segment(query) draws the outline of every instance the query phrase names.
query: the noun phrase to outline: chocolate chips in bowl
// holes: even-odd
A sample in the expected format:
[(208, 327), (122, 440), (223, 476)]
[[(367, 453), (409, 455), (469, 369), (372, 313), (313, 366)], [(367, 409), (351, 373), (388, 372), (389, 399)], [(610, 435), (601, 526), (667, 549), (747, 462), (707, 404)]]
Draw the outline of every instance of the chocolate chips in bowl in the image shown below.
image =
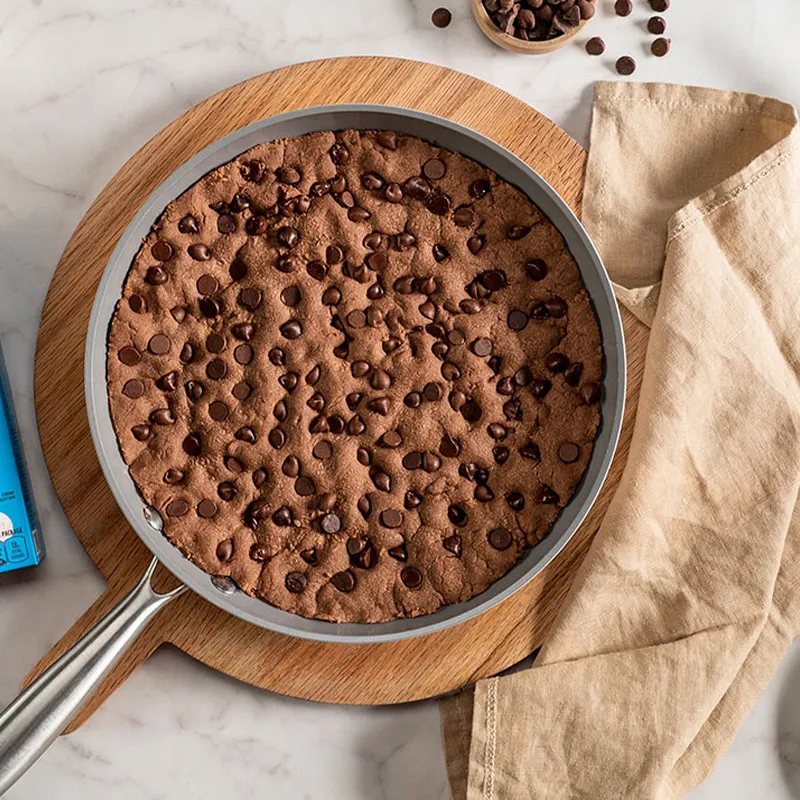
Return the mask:
[(496, 44), (510, 51), (525, 54), (542, 54), (554, 51), (576, 37), (594, 15), (596, 10), (596, 0), (472, 0), (473, 16), (484, 34)]

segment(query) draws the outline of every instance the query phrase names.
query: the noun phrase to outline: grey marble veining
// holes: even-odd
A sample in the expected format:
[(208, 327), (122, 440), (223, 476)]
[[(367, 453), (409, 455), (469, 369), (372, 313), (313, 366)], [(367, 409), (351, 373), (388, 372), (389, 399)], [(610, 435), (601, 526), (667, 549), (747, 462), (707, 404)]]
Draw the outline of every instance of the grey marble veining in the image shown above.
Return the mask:
[[(50, 276), (68, 237), (94, 197), (133, 152), (172, 119), (213, 92), (258, 73), (299, 61), (343, 55), (380, 54), (432, 61), (487, 79), (548, 114), (583, 143), (588, 141), (592, 82), (615, 77), (610, 66), (618, 55), (632, 54), (639, 63), (636, 79), (680, 82), (759, 92), (800, 103), (797, 74), (800, 21), (794, 0), (773, 0), (759, 17), (751, 13), (756, 4), (726, 0), (674, 0), (667, 17), (674, 48), (666, 60), (647, 57), (644, 27), (649, 9), (639, 0), (632, 18), (617, 20), (604, 0), (592, 30), (608, 41), (606, 57), (591, 59), (576, 44), (553, 56), (531, 59), (496, 50), (471, 22), (468, 0), (449, 0), (454, 23), (444, 31), (431, 27), (429, 14), (446, 0), (113, 0), (0, 0), (0, 327), (50, 554), (32, 582), (0, 587), (0, 706), (12, 697), (20, 679), (103, 589), (102, 581), (72, 534), (49, 484), (36, 436), (32, 398), (32, 366), (38, 319)], [(448, 798), (435, 703), (379, 709), (320, 706), (271, 695), (220, 676), (168, 647), (154, 656), (78, 733), (62, 739), (8, 795), (11, 800), (57, 797), (66, 800), (251, 797), (323, 800), (442, 800)], [(711, 778), (692, 795), (693, 800), (794, 800), (800, 797), (800, 649), (794, 648)]]

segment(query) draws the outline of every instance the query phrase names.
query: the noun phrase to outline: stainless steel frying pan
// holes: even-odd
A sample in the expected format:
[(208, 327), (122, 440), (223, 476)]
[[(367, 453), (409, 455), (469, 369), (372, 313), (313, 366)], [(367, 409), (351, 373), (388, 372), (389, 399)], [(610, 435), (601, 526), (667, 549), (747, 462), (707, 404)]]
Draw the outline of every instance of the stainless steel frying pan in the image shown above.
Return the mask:
[[(357, 643), (387, 642), (429, 634), (470, 619), (510, 596), (538, 574), (563, 548), (587, 514), (607, 474), (620, 432), (625, 394), (625, 356), (621, 321), (609, 280), (599, 256), (579, 221), (558, 194), (520, 159), (478, 133), (445, 119), (411, 110), (375, 105), (343, 105), (315, 107), (291, 112), (246, 126), (206, 148), (177, 170), (144, 204), (117, 244), (98, 289), (90, 319), (85, 356), (85, 387), (87, 408), (94, 444), (107, 482), (132, 528), (155, 557), (139, 585), (102, 621), (17, 698), (0, 716), (0, 795), (22, 775), (65, 728), (156, 612), (188, 588), (236, 617), (282, 634), (324, 642)], [(229, 578), (210, 576), (188, 561), (163, 535), (160, 515), (142, 501), (120, 453), (111, 421), (106, 390), (106, 341), (110, 322), (126, 276), (140, 243), (165, 206), (207, 173), (258, 143), (320, 131), (348, 129), (388, 129), (423, 138), (476, 160), (522, 190), (559, 229), (576, 260), (591, 297), (602, 334), (605, 368), (601, 406), (602, 421), (594, 451), (581, 485), (547, 537), (529, 551), (515, 567), (483, 593), (462, 604), (448, 606), (426, 616), (377, 624), (338, 624), (296, 616), (243, 594)], [(182, 587), (166, 595), (155, 594), (149, 582), (158, 560), (182, 582)]]

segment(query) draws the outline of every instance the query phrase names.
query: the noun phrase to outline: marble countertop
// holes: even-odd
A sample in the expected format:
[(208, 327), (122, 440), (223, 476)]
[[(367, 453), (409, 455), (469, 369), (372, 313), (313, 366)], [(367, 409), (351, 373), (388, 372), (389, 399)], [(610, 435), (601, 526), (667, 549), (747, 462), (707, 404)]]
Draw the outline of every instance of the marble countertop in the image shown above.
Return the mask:
[[(637, 0), (634, 16), (618, 20), (605, 0), (592, 28), (610, 45), (605, 57), (592, 59), (576, 44), (555, 55), (533, 59), (501, 52), (482, 37), (470, 18), (468, 0), (449, 0), (454, 23), (442, 31), (430, 25), (431, 11), (446, 0), (141, 0), (6, 0), (0, 3), (0, 327), (50, 554), (31, 582), (0, 587), (0, 707), (12, 698), (23, 676), (103, 589), (102, 580), (72, 534), (51, 487), (37, 440), (32, 399), (32, 366), (38, 320), (47, 285), (65, 243), (90, 202), (119, 167), (145, 141), (183, 111), (214, 92), (256, 74), (298, 61), (351, 54), (382, 54), (437, 62), (475, 75), (508, 90), (553, 118), (582, 143), (587, 144), (593, 81), (613, 78), (613, 60), (626, 52), (639, 61), (636, 79), (671, 81), (758, 92), (800, 104), (797, 59), (800, 24), (795, 0), (773, 0), (753, 17), (754, 4), (724, 0), (674, 0), (668, 18), (673, 52), (663, 61), (647, 56), (646, 3)], [(19, 800), (56, 796), (64, 800), (137, 800), (148, 798), (275, 797), (310, 800), (446, 800), (448, 796), (435, 702), (373, 710), (315, 705), (268, 694), (215, 673), (166, 647), (134, 675), (79, 732), (61, 739), (7, 796)], [(793, 648), (710, 780), (692, 795), (693, 800), (800, 799), (800, 648)]]

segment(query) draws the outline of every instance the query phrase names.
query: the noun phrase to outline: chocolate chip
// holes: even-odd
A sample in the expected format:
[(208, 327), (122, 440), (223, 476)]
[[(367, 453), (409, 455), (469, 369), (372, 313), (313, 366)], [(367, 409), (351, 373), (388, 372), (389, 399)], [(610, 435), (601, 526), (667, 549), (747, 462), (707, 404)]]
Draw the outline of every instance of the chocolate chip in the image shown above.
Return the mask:
[(444, 432), (441, 439), (439, 447), (439, 451), (442, 456), (449, 458), (456, 458), (460, 453), (460, 447), (458, 443), (448, 432)]
[(192, 259), (198, 261), (208, 261), (211, 257), (211, 250), (204, 244), (193, 244), (188, 247), (187, 252)]
[(528, 386), (531, 382), (533, 378), (531, 371), (528, 367), (522, 367), (513, 375), (513, 380), (516, 385), (522, 387)]
[(218, 217), (217, 226), (218, 231), (223, 234), (229, 234), (235, 231), (238, 226), (234, 217), (230, 215), (225, 214)]
[(404, 403), (407, 407), (414, 408), (418, 408), (422, 403), (422, 395), (418, 392), (413, 391), (404, 396)]
[(309, 424), (309, 432), (314, 433), (323, 433), (330, 431), (327, 418), (322, 415), (318, 415), (311, 420)]
[(460, 206), (455, 211), (453, 215), (453, 221), (456, 226), (461, 227), (472, 227), (475, 223), (475, 216), (471, 206)]
[(236, 439), (248, 444), (255, 444), (257, 440), (257, 436), (254, 430), (248, 426), (244, 426), (236, 431), (234, 435)]
[(341, 528), (341, 519), (336, 513), (328, 513), (321, 518), (320, 523), (320, 527), (323, 532), (327, 534), (333, 534), (338, 532)]
[(387, 201), (393, 203), (399, 203), (403, 198), (403, 189), (398, 183), (389, 183), (384, 190), (384, 196)]
[(503, 440), (508, 434), (508, 429), (504, 426), (498, 423), (492, 423), (487, 427), (487, 431), (490, 437), (496, 440)]
[(499, 374), (501, 370), (502, 364), (502, 358), (498, 356), (492, 356), (487, 362), (489, 367), (495, 375)]
[(663, 57), (667, 55), (671, 48), (671, 40), (663, 37), (659, 37), (652, 42), (651, 49), (652, 54), (657, 57)]
[(585, 404), (590, 405), (596, 403), (600, 400), (601, 393), (599, 385), (595, 383), (588, 383), (581, 387), (580, 394), (582, 399)]
[(307, 585), (307, 578), (300, 572), (294, 571), (287, 574), (285, 578), (285, 586), (288, 591), (293, 594), (298, 594), (303, 592)]
[(670, 6), (670, 0), (649, 0), (651, 8), (658, 13), (662, 13), (668, 10)]
[(188, 399), (193, 402), (197, 402), (204, 394), (204, 387), (198, 382), (192, 381), (188, 381), (184, 387)]
[(423, 579), (421, 572), (416, 567), (410, 566), (404, 568), (401, 572), (401, 580), (409, 589), (418, 589), (422, 584)]
[(263, 563), (267, 561), (269, 557), (269, 554), (266, 545), (259, 543), (255, 543), (250, 547), (249, 556), (251, 560), (257, 563)]
[(363, 398), (363, 394), (355, 392), (347, 395), (345, 399), (346, 403), (348, 407), (351, 411), (355, 410), (361, 402)]
[(509, 449), (505, 447), (495, 447), (493, 450), (493, 455), (495, 462), (499, 465), (503, 465), (508, 459), (510, 455)]
[(262, 299), (262, 294), (261, 290), (254, 288), (245, 288), (239, 294), (238, 303), (250, 311), (254, 311), (261, 305)]
[(281, 527), (287, 527), (293, 524), (293, 514), (290, 508), (286, 506), (281, 506), (272, 514), (272, 521), (277, 525)]
[(221, 482), (217, 488), (217, 493), (220, 498), (221, 499), (226, 502), (230, 502), (235, 497), (237, 493), (235, 486), (229, 482)]
[(152, 246), (150, 251), (153, 258), (161, 262), (165, 262), (171, 259), (174, 254), (174, 249), (171, 244), (165, 241), (157, 241)]
[(473, 255), (477, 255), (481, 251), (485, 245), (485, 238), (480, 235), (472, 235), (467, 241), (467, 246), (469, 250)]
[(484, 484), (481, 484), (476, 487), (473, 494), (474, 498), (480, 502), (485, 503), (490, 501), (494, 498), (494, 494), (490, 487)]
[(145, 425), (136, 425), (131, 428), (132, 434), (136, 440), (141, 441), (145, 441), (149, 438), (151, 434), (151, 430), (149, 426)]
[(452, 17), (451, 13), (448, 9), (441, 7), (433, 11), (431, 19), (434, 26), (438, 28), (446, 28), (450, 24)]
[(251, 346), (247, 344), (241, 344), (234, 349), (234, 358), (239, 365), (248, 365), (253, 359), (253, 350)]
[(315, 411), (320, 412), (323, 410), (326, 404), (326, 399), (320, 392), (316, 392), (306, 401), (306, 405)]
[(218, 511), (218, 506), (213, 500), (207, 499), (202, 499), (197, 507), (197, 514), (202, 518), (209, 519), (215, 517)]
[(147, 303), (139, 294), (134, 294), (129, 297), (128, 302), (129, 307), (134, 313), (141, 314), (147, 312)]
[(423, 497), (418, 492), (410, 490), (405, 493), (404, 500), (404, 507), (410, 510), (419, 507), (423, 501)]
[(497, 393), (501, 395), (508, 396), (514, 393), (514, 386), (511, 377), (503, 377), (497, 382), (496, 389)]
[(190, 214), (183, 216), (178, 223), (178, 230), (182, 233), (198, 233), (200, 229), (199, 224), (196, 218)]
[[(284, 351), (280, 348), (275, 347), (271, 348), (268, 354), (268, 358), (273, 365), (278, 366), (284, 365), (286, 360), (286, 355)], [(279, 382), (281, 380), (279, 377)]]
[(586, 44), (586, 51), (589, 55), (596, 56), (602, 55), (606, 49), (606, 45), (603, 39), (598, 36), (596, 36), (589, 39)]
[(118, 353), (118, 358), (120, 362), (127, 366), (136, 366), (141, 360), (141, 355), (137, 349), (127, 346), (120, 349)]
[(395, 529), (401, 526), (403, 522), (403, 514), (401, 511), (394, 509), (389, 509), (381, 512), (380, 519), (381, 524), (386, 528)]
[(327, 266), (320, 261), (315, 260), (308, 263), (306, 267), (306, 270), (309, 276), (315, 280), (320, 281), (326, 276), (328, 270)]
[(336, 573), (330, 579), (334, 587), (339, 591), (343, 593), (349, 593), (353, 591), (356, 585), (356, 579), (354, 573), (349, 569), (344, 571)]
[(367, 221), (371, 217), (371, 213), (367, 210), (358, 206), (351, 207), (348, 212), (348, 219), (353, 222), (360, 223)]
[(210, 404), (208, 409), (209, 415), (212, 420), (220, 422), (226, 420), (229, 414), (229, 410), (226, 404), (221, 401), (215, 401)]
[(568, 366), (564, 372), (564, 376), (565, 380), (569, 385), (577, 387), (580, 383), (583, 370), (583, 364), (578, 362), (579, 363), (573, 363)]
[(507, 323), (509, 328), (516, 331), (521, 331), (528, 325), (528, 317), (523, 311), (514, 309), (508, 314)]
[(316, 491), (316, 486), (313, 480), (306, 476), (299, 476), (295, 482), (294, 490), (297, 494), (304, 497), (313, 495)]
[(544, 361), (544, 365), (551, 373), (556, 374), (565, 371), (569, 364), (569, 360), (565, 354), (558, 352), (551, 352), (546, 357)]
[(487, 338), (483, 337), (477, 339), (472, 342), (471, 347), (472, 352), (477, 356), (482, 357), (486, 357), (491, 354), (493, 347), (492, 341)]
[(513, 543), (513, 538), (510, 532), (504, 528), (495, 528), (488, 533), (487, 539), (491, 547), (499, 551), (507, 550)]
[(621, 56), (616, 62), (616, 70), (621, 75), (628, 76), (634, 73), (636, 68), (636, 62), (631, 56)]
[(323, 440), (316, 443), (312, 451), (314, 457), (320, 460), (326, 460), (332, 457), (333, 453), (333, 446), (327, 440)]
[(207, 297), (203, 297), (199, 303), (199, 308), (202, 314), (207, 318), (212, 319), (218, 316), (221, 312), (221, 306), (219, 301)]
[(633, 9), (633, 5), (632, 0), (616, 0), (615, 5), (615, 13), (619, 16), (624, 17), (630, 15)]
[(288, 414), (288, 408), (286, 402), (283, 400), (279, 400), (275, 405), (273, 409), (273, 416), (279, 421), (283, 421), (287, 418)]
[(278, 270), (285, 274), (295, 272), (298, 266), (298, 262), (294, 257), (287, 253), (281, 255), (277, 260), (275, 265)]
[(365, 327), (366, 323), (366, 316), (362, 310), (355, 310), (348, 313), (346, 317), (347, 324), (351, 327), (357, 329)]
[(531, 226), (517, 225), (513, 225), (508, 228), (506, 235), (509, 240), (519, 240), (527, 236), (531, 229)]
[(536, 502), (542, 504), (557, 504), (560, 499), (558, 494), (548, 486), (543, 484), (540, 489), (536, 497)]
[(482, 409), (480, 405), (473, 400), (468, 400), (460, 409), (463, 418), (470, 423), (475, 423), (479, 421), (482, 415)]
[(244, 466), (241, 461), (234, 457), (229, 456), (224, 459), (224, 464), (227, 469), (239, 475), (244, 470)]
[(388, 373), (381, 369), (375, 369), (370, 376), (370, 386), (376, 390), (384, 390), (390, 387), (392, 382), (391, 376)]
[(436, 402), (440, 400), (442, 395), (442, 389), (437, 383), (429, 382), (424, 386), (423, 391), (424, 398), (428, 401), (432, 402)]
[(254, 389), (246, 382), (239, 382), (232, 388), (231, 393), (234, 398), (242, 402), (248, 399)]
[(334, 306), (341, 302), (342, 295), (339, 289), (335, 287), (329, 287), (324, 292), (321, 299), (323, 305)]
[(268, 473), (266, 469), (260, 468), (253, 472), (252, 476), (252, 480), (255, 487), (258, 488), (262, 487), (266, 482), (268, 478)]
[(576, 443), (570, 442), (565, 442), (558, 448), (558, 455), (561, 461), (565, 463), (573, 463), (579, 459), (580, 455), (580, 447)]
[(299, 337), (303, 331), (301, 323), (298, 320), (292, 319), (281, 325), (280, 330), (281, 335), (290, 340), (293, 340)]
[(227, 365), (222, 359), (216, 358), (209, 362), (206, 368), (206, 374), (209, 379), (214, 380), (220, 380), (224, 378), (227, 373)]
[(456, 504), (451, 504), (448, 508), (448, 518), (451, 523), (460, 527), (466, 525), (468, 517), (466, 511), (460, 506)]
[(318, 564), (318, 557), (317, 552), (315, 548), (310, 548), (300, 552), (300, 556), (303, 561), (309, 565), (314, 566)]
[(202, 451), (202, 445), (200, 435), (192, 433), (185, 437), (182, 443), (182, 448), (185, 453), (190, 456), (199, 456)]
[(440, 457), (434, 453), (428, 452), (423, 453), (422, 466), (423, 470), (429, 473), (432, 473), (440, 469), (442, 463)]
[(224, 351), (226, 344), (225, 338), (217, 333), (211, 333), (206, 340), (206, 348), (210, 353), (218, 354)]
[(265, 216), (256, 214), (252, 216), (245, 221), (245, 230), (249, 235), (258, 236), (262, 235), (267, 232), (268, 222)]
[(363, 419), (359, 415), (355, 415), (347, 422), (346, 429), (348, 435), (360, 435), (367, 429)]
[(647, 27), (648, 30), (651, 34), (659, 36), (663, 34), (666, 30), (666, 21), (663, 17), (655, 16), (648, 20)]
[(445, 246), (440, 244), (435, 244), (432, 249), (433, 259), (438, 263), (442, 263), (451, 255)]
[(441, 216), (448, 214), (451, 206), (451, 199), (445, 194), (436, 194), (427, 201), (426, 208), (432, 213)]
[(503, 405), (503, 411), (504, 415), (508, 420), (515, 421), (522, 419), (522, 406), (519, 400), (512, 399), (507, 401)]
[(298, 476), (300, 471), (300, 461), (294, 456), (286, 456), (282, 465), (282, 471), (284, 475), (294, 478)]
[(466, 340), (466, 336), (463, 330), (455, 328), (447, 333), (447, 340), (450, 345), (457, 346), (464, 344)]
[(186, 515), (189, 510), (189, 504), (183, 499), (179, 498), (173, 500), (169, 503), (167, 505), (165, 509), (167, 516), (172, 517), (180, 517)]
[(524, 458), (532, 460), (536, 463), (541, 463), (541, 453), (537, 444), (530, 439), (527, 443), (520, 448), (520, 455)]
[(405, 544), (402, 544), (391, 548), (387, 551), (389, 556), (400, 562), (405, 562), (408, 560), (408, 556), (407, 549)]
[(433, 190), (431, 185), (423, 177), (415, 176), (410, 178), (403, 184), (403, 188), (406, 195), (416, 200), (423, 201), (427, 201), (432, 194)]
[(413, 450), (405, 455), (402, 460), (402, 464), (405, 469), (411, 471), (421, 468), (423, 461), (423, 454)]
[(131, 379), (125, 383), (122, 390), (122, 394), (131, 399), (138, 399), (144, 394), (145, 388), (143, 383), (136, 379)]
[(168, 273), (161, 267), (155, 266), (157, 267), (150, 267), (147, 271), (145, 277), (145, 281), (150, 284), (156, 286), (165, 284), (168, 279)]
[(440, 180), (446, 173), (446, 165), (440, 158), (432, 158), (425, 163), (422, 168), (423, 175), (429, 180)]
[(458, 558), (460, 558), (462, 554), (462, 539), (460, 535), (456, 534), (452, 534), (444, 539), (442, 542), (443, 547), (447, 550), (452, 553)]
[[(271, 429), (268, 435), (268, 440), (270, 444), (274, 449), (278, 449), (282, 448), (286, 440), (286, 436), (282, 429), (278, 427)], [(247, 430), (252, 430), (248, 428)]]
[(461, 376), (461, 371), (457, 366), (451, 362), (446, 362), (442, 364), (441, 373), (444, 379), (450, 381), (458, 380)]
[(357, 459), (359, 463), (365, 466), (368, 466), (372, 464), (372, 457), (371, 453), (368, 449), (360, 446), (357, 450)]
[(338, 141), (330, 148), (329, 153), (330, 157), (334, 164), (341, 165), (350, 160), (350, 152), (346, 145), (342, 142)]

